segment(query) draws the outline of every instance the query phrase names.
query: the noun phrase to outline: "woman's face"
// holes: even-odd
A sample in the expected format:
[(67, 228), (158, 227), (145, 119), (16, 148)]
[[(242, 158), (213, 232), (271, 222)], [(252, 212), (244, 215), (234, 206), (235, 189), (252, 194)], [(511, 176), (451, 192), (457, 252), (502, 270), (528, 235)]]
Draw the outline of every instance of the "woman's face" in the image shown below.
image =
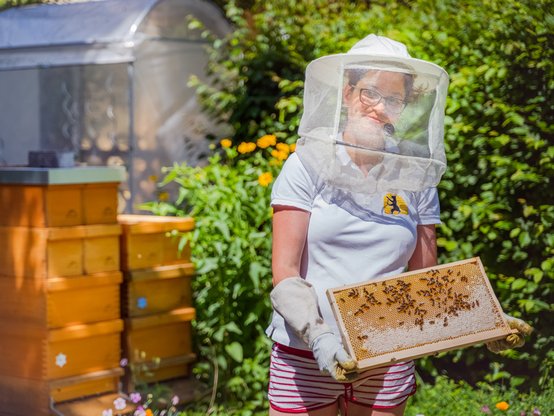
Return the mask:
[(347, 109), (347, 117), (344, 135), (345, 140), (376, 150), (384, 150), (384, 126), (395, 122), (403, 108), (406, 96), (405, 87), (405, 75), (397, 72), (381, 71), (369, 71), (354, 85), (345, 85), (343, 92), (343, 104)]

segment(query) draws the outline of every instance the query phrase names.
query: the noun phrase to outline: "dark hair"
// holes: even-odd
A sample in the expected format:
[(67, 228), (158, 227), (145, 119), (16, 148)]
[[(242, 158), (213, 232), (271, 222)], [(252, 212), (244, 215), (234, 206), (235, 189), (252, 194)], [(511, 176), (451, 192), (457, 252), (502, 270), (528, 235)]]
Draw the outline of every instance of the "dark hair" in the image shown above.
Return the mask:
[[(346, 75), (348, 79), (348, 83), (353, 86), (356, 86), (359, 81), (370, 71), (386, 71), (386, 69), (373, 68), (369, 69), (363, 68), (354, 68), (350, 69), (346, 69)], [(413, 90), (415, 75), (408, 73), (402, 72), (398, 72), (404, 76), (404, 85), (405, 95), (404, 100), (407, 101), (411, 98)], [(394, 62), (396, 63), (389, 63), (389, 65), (406, 69), (412, 71), (410, 67)], [(385, 62), (379, 62), (379, 64), (388, 64)]]

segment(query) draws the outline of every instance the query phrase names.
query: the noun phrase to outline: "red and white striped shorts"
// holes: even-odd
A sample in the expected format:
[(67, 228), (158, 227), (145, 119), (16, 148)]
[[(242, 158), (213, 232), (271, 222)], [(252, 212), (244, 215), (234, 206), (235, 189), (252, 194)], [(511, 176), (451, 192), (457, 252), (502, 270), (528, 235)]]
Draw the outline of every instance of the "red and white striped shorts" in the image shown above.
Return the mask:
[(388, 366), (374, 368), (361, 372), (356, 380), (350, 383), (341, 383), (336, 381), (329, 375), (321, 373), (311, 351), (297, 349), (275, 343), (273, 349), (271, 357), (269, 387), (268, 397), (272, 408), (279, 411), (289, 413), (299, 413), (313, 410), (335, 404), (341, 396), (345, 401), (373, 408), (392, 408), (401, 405), (409, 396), (414, 394), (416, 389), (414, 361), (398, 363)]

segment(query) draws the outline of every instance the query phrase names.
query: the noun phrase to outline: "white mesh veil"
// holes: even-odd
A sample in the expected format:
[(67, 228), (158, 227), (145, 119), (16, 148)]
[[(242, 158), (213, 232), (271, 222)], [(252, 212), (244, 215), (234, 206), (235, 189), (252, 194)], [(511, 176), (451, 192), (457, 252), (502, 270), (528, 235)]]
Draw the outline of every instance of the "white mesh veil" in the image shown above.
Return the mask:
[(355, 195), (356, 203), (364, 205), (364, 195), (368, 196), (378, 191), (419, 191), (437, 185), (446, 168), (443, 137), (444, 110), (449, 77), (442, 68), (429, 62), (411, 58), (403, 44), (383, 37), (369, 35), (355, 45), (348, 53), (326, 56), (312, 62), (307, 66), (304, 95), (304, 110), (299, 129), (300, 138), (296, 150), (308, 172), (332, 187)]

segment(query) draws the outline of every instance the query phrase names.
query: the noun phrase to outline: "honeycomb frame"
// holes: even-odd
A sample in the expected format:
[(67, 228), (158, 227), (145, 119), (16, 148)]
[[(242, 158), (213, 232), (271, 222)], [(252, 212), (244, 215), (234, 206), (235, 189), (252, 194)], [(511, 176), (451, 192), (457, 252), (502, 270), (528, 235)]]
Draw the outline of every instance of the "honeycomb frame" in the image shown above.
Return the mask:
[(359, 370), (411, 359), (503, 338), (514, 332), (509, 327), (499, 302), (494, 293), (480, 259), (474, 258), (445, 264), (392, 276), (326, 290), (327, 295), (341, 334), (345, 349), (358, 363)]

